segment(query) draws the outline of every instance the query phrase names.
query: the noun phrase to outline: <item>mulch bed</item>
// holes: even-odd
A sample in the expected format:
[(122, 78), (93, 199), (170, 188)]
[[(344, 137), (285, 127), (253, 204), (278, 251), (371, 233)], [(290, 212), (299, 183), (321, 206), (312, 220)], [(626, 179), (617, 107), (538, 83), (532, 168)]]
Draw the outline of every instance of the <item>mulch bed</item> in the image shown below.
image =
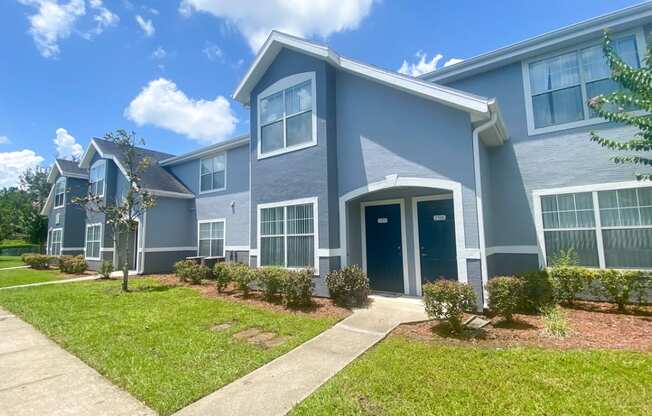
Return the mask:
[(449, 334), (447, 324), (436, 321), (425, 322), (416, 324), (403, 325), (395, 330), (394, 334), (424, 340), (434, 340), (441, 343), (458, 346), (463, 345), (472, 345), (492, 347), (506, 347), (521, 346), (566, 349), (584, 349), (591, 348), (628, 350), (652, 353), (652, 305), (636, 309), (630, 308), (627, 313), (619, 313), (613, 304), (598, 302), (577, 302), (573, 307), (565, 307), (561, 309), (569, 324), (570, 332), (566, 338), (555, 337), (546, 333), (541, 316), (517, 314), (514, 318), (514, 322), (510, 324), (503, 322), (500, 317), (491, 318), (491, 323), (481, 330), (467, 331), (460, 335)]
[(207, 298), (220, 298), (242, 303), (274, 311), (303, 315), (314, 317), (331, 317), (342, 319), (350, 315), (351, 310), (335, 305), (331, 299), (314, 297), (312, 306), (300, 308), (287, 308), (282, 304), (280, 299), (276, 299), (272, 301), (268, 301), (264, 299), (262, 293), (257, 291), (251, 291), (248, 297), (244, 298), (241, 292), (237, 290), (234, 286), (227, 287), (225, 291), (221, 293), (218, 292), (214, 282), (206, 282), (198, 285), (182, 282), (175, 275), (158, 275), (145, 277), (154, 278), (166, 285), (187, 287), (197, 291)]

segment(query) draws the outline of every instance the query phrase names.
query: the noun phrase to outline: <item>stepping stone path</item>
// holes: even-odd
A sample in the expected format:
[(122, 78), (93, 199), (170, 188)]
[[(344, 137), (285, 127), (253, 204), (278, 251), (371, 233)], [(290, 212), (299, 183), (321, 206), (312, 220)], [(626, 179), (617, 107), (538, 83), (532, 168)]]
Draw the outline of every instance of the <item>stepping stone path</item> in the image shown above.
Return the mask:
[(258, 328), (249, 328), (233, 335), (234, 338), (239, 339), (246, 339), (250, 344), (257, 345), (267, 348), (272, 348), (280, 345), (286, 342), (288, 339), (287, 337), (279, 336), (272, 332), (266, 332)]
[(217, 324), (211, 328), (215, 332), (220, 332), (225, 330), (231, 327), (233, 324), (229, 322), (225, 322), (227, 323)]

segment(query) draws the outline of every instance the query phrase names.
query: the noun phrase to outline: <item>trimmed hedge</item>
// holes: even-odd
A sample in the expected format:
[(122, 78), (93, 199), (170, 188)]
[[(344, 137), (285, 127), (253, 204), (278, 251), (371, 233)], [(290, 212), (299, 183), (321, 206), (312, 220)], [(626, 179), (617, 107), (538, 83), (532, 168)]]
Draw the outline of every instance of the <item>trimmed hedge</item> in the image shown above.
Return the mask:
[(516, 277), (523, 281), (523, 295), (521, 304), (519, 310), (524, 312), (537, 313), (545, 309), (554, 304), (553, 289), (548, 272), (546, 269), (542, 270), (528, 272), (517, 274)]
[(219, 262), (214, 265), (213, 270), (213, 278), (216, 282), (217, 291), (220, 293), (224, 291), (224, 290), (232, 280), (230, 267), (230, 263), (223, 262)]
[(589, 269), (575, 266), (558, 266), (550, 269), (549, 274), (553, 291), (553, 296), (557, 302), (572, 304), (578, 294), (588, 289), (594, 278), (594, 271)]
[(207, 267), (190, 260), (182, 260), (177, 262), (173, 266), (175, 274), (179, 277), (181, 281), (188, 282), (195, 284), (200, 284), (204, 280), (211, 278), (211, 270)]
[(511, 276), (498, 276), (489, 280), (486, 286), (489, 294), (489, 308), (494, 312), (504, 317), (507, 322), (512, 321), (513, 314), (517, 312), (523, 303), (525, 284), (524, 280)]
[(356, 265), (352, 265), (340, 270), (334, 271), (327, 274), (326, 281), (331, 297), (339, 304), (346, 306), (358, 306), (366, 304), (368, 300), (369, 288), (369, 281), (367, 275)]
[(309, 306), (312, 302), (312, 292), (314, 285), (314, 272), (310, 269), (306, 269), (302, 270), (289, 270), (283, 281), (281, 288), (283, 295), (283, 300), (285, 305), (291, 307), (298, 307)]
[(263, 292), (265, 299), (270, 300), (274, 299), (280, 292), (284, 283), (288, 275), (288, 270), (278, 267), (263, 267), (256, 270), (256, 282)]
[(617, 305), (620, 311), (624, 311), (633, 296), (639, 304), (643, 302), (643, 298), (648, 288), (652, 287), (652, 277), (648, 274), (638, 271), (597, 270), (593, 274), (592, 282), (596, 282), (591, 289), (596, 296), (600, 296)]
[(22, 255), (21, 259), (25, 263), (32, 268), (37, 269), (48, 269), (50, 265), (54, 258), (51, 256), (35, 253), (27, 253)]
[(83, 255), (76, 256), (58, 256), (58, 263), (59, 269), (62, 273), (79, 274), (83, 273), (87, 268), (87, 264)]
[(455, 281), (441, 279), (433, 283), (428, 283), (423, 286), (423, 290), (425, 307), (427, 313), (430, 318), (434, 319), (447, 320), (453, 332), (460, 332), (462, 329), (462, 321), (463, 313), (467, 311), (473, 311), (476, 307), (476, 296), (472, 287), (468, 284)]
[(257, 276), (256, 271), (247, 265), (242, 263), (230, 263), (229, 269), (230, 271), (231, 279), (237, 286), (240, 291), (242, 291), (244, 297), (248, 297), (251, 289), (251, 286), (256, 283)]

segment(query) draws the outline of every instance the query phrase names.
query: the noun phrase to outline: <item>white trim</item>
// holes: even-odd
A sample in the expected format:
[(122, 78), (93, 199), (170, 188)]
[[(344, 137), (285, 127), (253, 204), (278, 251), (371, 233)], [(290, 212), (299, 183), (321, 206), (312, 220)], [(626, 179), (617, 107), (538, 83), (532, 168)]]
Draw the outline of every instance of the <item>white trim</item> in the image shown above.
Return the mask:
[[(87, 260), (98, 261), (102, 260), (101, 254), (103, 247), (104, 234), (105, 230), (104, 223), (100, 222), (90, 223), (86, 224), (85, 228), (84, 239), (85, 246), (84, 247), (84, 258)], [(99, 256), (97, 257), (91, 257), (87, 256), (87, 246), (88, 242), (87, 239), (88, 233), (88, 229), (92, 227), (96, 227), (98, 226), (100, 227), (99, 246), (99, 252), (98, 250)]]
[(249, 246), (225, 246), (225, 251), (248, 251), (250, 250)]
[(212, 154), (223, 152), (242, 146), (250, 141), (248, 133), (247, 135), (234, 138), (228, 141), (219, 143), (209, 146), (178, 156), (166, 159), (159, 162), (159, 166), (166, 166), (173, 165), (187, 161), (201, 158), (208, 157)]
[[(586, 82), (583, 76), (583, 71), (580, 53), (584, 49), (600, 45), (600, 40), (593, 40), (581, 43), (567, 48), (557, 50), (528, 59), (521, 62), (522, 78), (528, 134), (530, 136), (595, 125), (600, 124), (609, 123), (609, 121), (601, 117), (590, 118), (590, 113), (586, 101)], [(534, 124), (534, 114), (530, 81), (529, 64), (573, 52), (577, 53), (579, 77), (579, 84), (581, 91), (584, 118), (582, 120), (536, 128)], [(622, 32), (612, 35), (612, 39), (618, 39), (634, 35), (640, 67), (642, 67), (646, 46), (645, 37), (642, 26), (636, 29)], [(631, 114), (641, 115), (646, 113), (645, 111), (636, 111)]]
[[(453, 193), (449, 193), (444, 195), (437, 195), (414, 197), (412, 199), (412, 219), (413, 229), (415, 276), (416, 282), (416, 292), (417, 296), (422, 296), (422, 285), (421, 266), (419, 225), (418, 214), (418, 202), (437, 200), (454, 199)], [(465, 248), (461, 250), (456, 241), (456, 257), (458, 276), (458, 280), (462, 282), (467, 282), (468, 278), (466, 275), (466, 260), (470, 258), (476, 258), (480, 256), (476, 249), (470, 249)], [(454, 215), (455, 238), (458, 238), (457, 234), (459, 226), (456, 212), (455, 201), (453, 201)], [(464, 277), (461, 276), (464, 272)], [(474, 250), (474, 252), (469, 251)]]
[(84, 249), (84, 247), (63, 247), (62, 246), (61, 251), (83, 251)]
[[(293, 75), (280, 79), (260, 93), (257, 98), (257, 159), (262, 159), (303, 149), (317, 145), (317, 121), (316, 76), (316, 72), (306, 72)], [(286, 113), (285, 100), (285, 90), (305, 82), (311, 81), (311, 109), (312, 127), (312, 141), (288, 147), (287, 144), (287, 119), (294, 116), (308, 111), (309, 110), (288, 116)], [(280, 149), (265, 153), (262, 152), (262, 133), (260, 103), (263, 99), (283, 91), (283, 115), (281, 119), (274, 122), (282, 121), (283, 125), (283, 138), (284, 146)]]
[(187, 199), (194, 199), (195, 195), (188, 193), (183, 193), (170, 191), (166, 191), (147, 188), (143, 189), (147, 191), (152, 195), (154, 196), (174, 198)]
[[(200, 251), (200, 243), (201, 239), (200, 236), (200, 232), (201, 224), (209, 223), (216, 223), (221, 222), (223, 225), (223, 239), (222, 237), (223, 242), (222, 246), (223, 248), (221, 256), (217, 257), (225, 257), (226, 247), (226, 218), (217, 218), (211, 219), (201, 220), (197, 221), (197, 243), (196, 250), (197, 256), (200, 256), (199, 249)], [(209, 238), (208, 240), (213, 240), (213, 238)], [(216, 239), (219, 240), (219, 238)]]
[(486, 251), (486, 255), (489, 256), (496, 254), (539, 254), (538, 245), (510, 245), (508, 246), (495, 246), (487, 247)]
[[(319, 275), (319, 227), (318, 219), (319, 215), (318, 206), (318, 197), (310, 197), (269, 203), (258, 204), (256, 209), (257, 215), (257, 249), (250, 249), (250, 256), (256, 256), (257, 267), (261, 267), (261, 257), (259, 254), (259, 250), (261, 242), (261, 229), (260, 225), (261, 211), (262, 209), (284, 207), (307, 204), (313, 204), (313, 216), (314, 262), (314, 266), (313, 268), (315, 275)], [(285, 250), (287, 265), (287, 246)], [(284, 221), (287, 221), (287, 215), (284, 215)], [(288, 233), (287, 232), (284, 224), (284, 234)]]
[[(227, 154), (226, 150), (221, 152), (215, 153), (206, 156), (199, 159), (199, 185), (198, 189), (199, 191), (199, 195), (209, 194), (210, 193), (223, 191), (227, 189)], [(208, 190), (202, 191), (201, 187), (202, 187), (201, 181), (202, 177), (202, 163), (204, 160), (213, 159), (223, 154), (224, 160), (224, 186), (220, 188), (216, 188)], [(211, 184), (212, 182), (212, 175), (216, 172), (211, 170)]]
[(592, 192), (593, 209), (595, 226), (596, 232), (596, 242), (598, 250), (599, 268), (606, 268), (606, 262), (604, 252), (604, 244), (602, 230), (601, 218), (601, 214), (599, 206), (599, 201), (598, 192)]
[[(54, 196), (53, 209), (56, 209), (65, 207), (67, 198), (66, 197), (67, 178), (63, 176), (60, 176), (56, 181), (53, 187), (54, 189)], [(56, 201), (58, 193), (57, 193), (56, 189), (57, 185), (61, 182), (63, 183), (63, 190), (62, 194), (63, 196), (61, 205), (56, 205)]]
[(189, 251), (197, 251), (198, 247), (194, 246), (189, 246), (185, 247), (149, 247), (142, 250), (140, 251), (145, 253), (166, 252)]
[(99, 250), (102, 252), (110, 252), (114, 251), (114, 247), (103, 247)]
[(404, 294), (410, 294), (408, 267), (407, 238), (404, 200), (402, 199), (392, 199), (372, 201), (364, 201), (360, 203), (361, 233), (362, 255), (362, 268), (365, 273), (367, 272), (367, 256), (366, 233), (366, 208), (372, 206), (399, 205), (400, 211), (401, 239), (402, 268), (403, 276)]
[(104, 174), (103, 178), (97, 180), (102, 182), (102, 189), (101, 193), (94, 194), (95, 196), (100, 197), (104, 197), (105, 192), (106, 188), (107, 176), (107, 168), (106, 159), (99, 159), (90, 166), (89, 171), (89, 180), (88, 187), (90, 191), (91, 184), (96, 183), (91, 181), (91, 173), (93, 169), (99, 167), (97, 166), (103, 165)]
[(624, 182), (617, 182), (593, 184), (563, 187), (542, 189), (533, 190), (532, 193), (535, 196), (540, 196), (561, 194), (576, 193), (599, 191), (619, 190), (626, 189), (635, 188), (652, 187), (652, 181), (626, 181)]
[[(135, 269), (129, 269), (128, 271), (138, 274), (140, 270), (141, 264), (141, 257), (139, 254), (141, 251), (141, 242), (144, 235), (143, 229), (143, 225), (140, 218), (133, 219), (138, 223), (136, 239), (135, 245), (136, 267)], [(119, 267), (118, 262), (119, 252), (112, 248), (106, 251), (113, 251), (113, 256), (112, 260), (113, 264)], [(115, 238), (115, 234), (113, 237)]]
[[(464, 260), (475, 257), (466, 257), (467, 253), (464, 220), (462, 189), (461, 183), (445, 179), (410, 177), (400, 177), (397, 174), (389, 175), (383, 180), (367, 184), (344, 194), (339, 199), (340, 239), (340, 247), (342, 254), (342, 268), (349, 264), (348, 239), (347, 210), (347, 202), (365, 194), (384, 189), (400, 187), (418, 187), (447, 190), (453, 193), (455, 223), (456, 243), (456, 253), (462, 253)], [(468, 281), (466, 260), (458, 262), (458, 281), (466, 283)]]
[(318, 256), (321, 257), (335, 257), (342, 256), (342, 252), (341, 249), (337, 248), (335, 249), (318, 249)]
[[(46, 253), (48, 253), (48, 255), (55, 256), (61, 256), (63, 249), (64, 235), (64, 231), (63, 227), (54, 227), (50, 229), (49, 229), (47, 238)], [(58, 254), (54, 254), (51, 250), (50, 243), (51, 243), (50, 238), (50, 233), (53, 233), (57, 231), (60, 231), (60, 239), (59, 243), (60, 245)]]

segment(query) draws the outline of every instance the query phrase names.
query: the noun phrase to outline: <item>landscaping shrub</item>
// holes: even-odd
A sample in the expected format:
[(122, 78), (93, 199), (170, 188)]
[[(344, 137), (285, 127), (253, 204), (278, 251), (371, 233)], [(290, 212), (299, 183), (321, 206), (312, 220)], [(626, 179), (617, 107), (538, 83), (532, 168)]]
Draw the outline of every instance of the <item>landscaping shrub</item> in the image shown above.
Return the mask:
[(326, 281), (331, 297), (339, 304), (346, 306), (353, 305), (357, 306), (365, 304), (368, 300), (369, 286), (369, 281), (367, 275), (356, 265), (352, 265), (340, 270), (329, 272), (326, 278)]
[(45, 269), (49, 268), (50, 263), (53, 259), (53, 257), (45, 255), (34, 253), (27, 253), (22, 255), (22, 261), (26, 264), (32, 268), (37, 269)]
[(109, 279), (111, 274), (113, 271), (113, 263), (110, 261), (105, 260), (101, 263), (100, 268), (100, 273), (104, 279)]
[(512, 321), (513, 315), (523, 303), (525, 285), (523, 280), (515, 277), (507, 276), (501, 276), (490, 279), (486, 286), (489, 296), (489, 306), (490, 310), (504, 317), (506, 321)]
[(256, 280), (256, 275), (255, 270), (251, 268), (247, 265), (242, 263), (231, 263), (229, 267), (231, 278), (231, 280), (237, 284), (239, 290), (243, 291), (243, 296), (247, 297), (249, 294), (251, 286)]
[(217, 291), (221, 293), (228, 285), (232, 281), (231, 270), (231, 264), (224, 262), (219, 262), (214, 265), (213, 270), (213, 278), (216, 282)]
[(545, 270), (541, 270), (521, 273), (516, 275), (524, 283), (522, 302), (518, 309), (522, 311), (535, 313), (539, 312), (546, 307), (554, 303), (552, 286), (548, 272)]
[(312, 300), (311, 297), (314, 284), (314, 272), (310, 269), (304, 269), (306, 270), (292, 271), (288, 271), (281, 287), (284, 297), (283, 301), (286, 306), (295, 307), (307, 306), (311, 304)]
[(464, 311), (473, 311), (476, 307), (476, 296), (472, 288), (469, 284), (446, 280), (441, 279), (433, 283), (428, 283), (423, 286), (424, 302), (428, 316), (433, 319), (447, 320), (453, 331), (457, 332), (461, 331), (462, 327), (461, 323)]
[(199, 284), (202, 280), (211, 278), (211, 270), (207, 267), (188, 260), (183, 260), (174, 264), (174, 272), (182, 281), (186, 282), (190, 282), (194, 284)]
[(264, 267), (262, 268), (256, 269), (256, 281), (263, 292), (265, 299), (270, 300), (276, 297), (279, 293), (285, 280), (287, 279), (288, 271), (285, 269), (278, 267)]
[(588, 288), (592, 281), (594, 276), (594, 271), (585, 268), (573, 266), (555, 266), (550, 271), (550, 277), (553, 290), (554, 299), (558, 302), (564, 302), (570, 304), (576, 299), (577, 294)]
[(565, 317), (559, 307), (554, 304), (543, 309), (542, 314), (542, 318), (546, 333), (556, 337), (567, 337), (569, 330), (569, 326)]
[(576, 252), (572, 247), (566, 250), (562, 249), (552, 255), (550, 259), (549, 264), (553, 267), (565, 267), (577, 266), (579, 263), (579, 257)]
[(83, 255), (79, 255), (77, 256), (60, 256), (58, 259), (58, 263), (59, 269), (62, 273), (79, 274), (84, 272), (87, 268), (87, 264)]
[(596, 285), (594, 285), (593, 291), (595, 295), (600, 296), (617, 305), (619, 311), (625, 311), (626, 304), (630, 302), (631, 297), (635, 297), (640, 304), (647, 289), (651, 284), (651, 279), (649, 275), (639, 271), (620, 271), (611, 269), (609, 270), (599, 270), (594, 272)]

